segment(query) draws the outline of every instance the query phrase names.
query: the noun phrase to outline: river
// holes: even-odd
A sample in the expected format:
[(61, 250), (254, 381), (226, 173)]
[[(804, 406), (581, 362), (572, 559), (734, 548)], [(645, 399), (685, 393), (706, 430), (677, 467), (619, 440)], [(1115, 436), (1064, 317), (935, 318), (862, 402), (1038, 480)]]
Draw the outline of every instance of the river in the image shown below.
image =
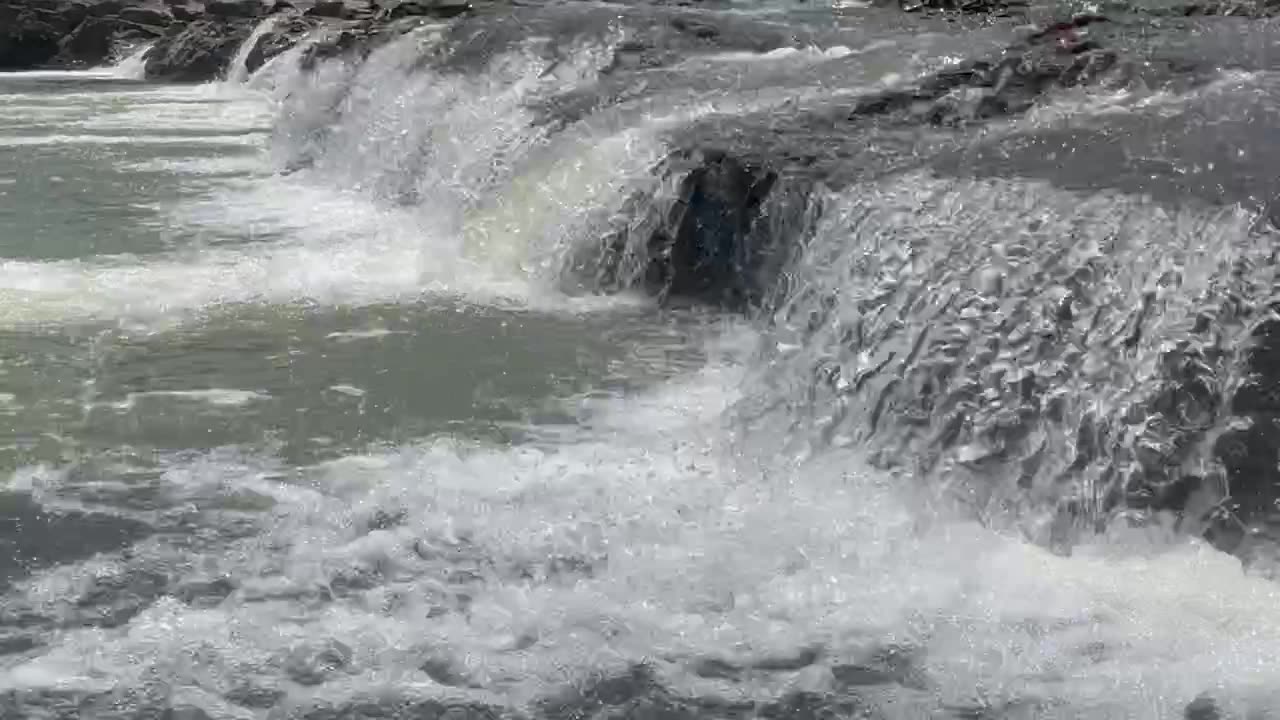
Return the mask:
[[(1280, 706), (1280, 587), (1192, 535), (1157, 525), (1074, 536), (1069, 553), (1027, 530), (1032, 510), (1005, 523), (941, 498), (937, 486), (867, 450), (866, 407), (833, 419), (802, 403), (798, 378), (836, 343), (836, 330), (787, 333), (785, 318), (811, 311), (801, 291), (769, 321), (626, 293), (595, 294), (571, 281), (576, 248), (629, 193), (649, 187), (666, 127), (827, 91), (821, 69), (836, 61), (844, 86), (892, 84), (886, 68), (950, 62), (957, 47), (1004, 36), (899, 38), (896, 46), (853, 28), (827, 47), (763, 55), (721, 55), (680, 67), (690, 84), (555, 134), (529, 118), (548, 87), (595, 83), (602, 48), (582, 43), (551, 64), (513, 49), (477, 80), (414, 67), (430, 27), (377, 50), (363, 65), (332, 60), (304, 73), (288, 53), (259, 71), (200, 86), (141, 83), (136, 61), (97, 71), (0, 75), (0, 714), (3, 718), (456, 718), (467, 717), (822, 718), (1267, 718)], [(1246, 210), (1007, 178), (954, 179), (913, 170), (833, 193), (813, 241), (790, 273), (798, 287), (857, 294), (876, 282), (924, 282), (936, 292), (973, 274), (938, 239), (975, 243), (970, 260), (1010, 238), (1067, 236), (1105, 257), (1114, 279), (1099, 304), (1133, 304), (1148, 269), (1170, 258), (1210, 274), (1223, 253), (1245, 254), (1257, 235)], [(1272, 93), (1269, 75), (1225, 74), (1185, 95), (1065, 97), (1025, 123), (1095, 122)], [(1102, 403), (1104, 392), (1084, 384), (1073, 391)], [(1133, 244), (1096, 249), (1121, 231)], [(930, 270), (956, 261), (960, 276)], [(1010, 286), (1026, 279), (1005, 262)]]

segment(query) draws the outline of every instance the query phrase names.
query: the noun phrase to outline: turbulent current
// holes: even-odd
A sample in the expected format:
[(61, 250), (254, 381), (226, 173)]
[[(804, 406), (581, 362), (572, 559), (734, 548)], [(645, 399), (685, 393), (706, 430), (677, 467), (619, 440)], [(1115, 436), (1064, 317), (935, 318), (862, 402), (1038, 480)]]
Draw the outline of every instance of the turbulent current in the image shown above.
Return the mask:
[[(1232, 461), (1255, 450), (1263, 412), (1241, 400), (1276, 281), (1271, 213), (1280, 76), (1267, 63), (1280, 34), (1266, 22), (1174, 27), (1125, 37), (1145, 61), (994, 109), (947, 85), (962, 61), (1015, 44), (1030, 31), (1007, 22), (967, 28), (877, 14), (708, 10), (712, 30), (677, 17), (678, 36), (646, 35), (645, 10), (584, 9), (407, 25), (361, 52), (338, 53), (322, 27), (252, 72), (246, 47), (221, 82), (178, 85), (138, 81), (146, 47), (113, 69), (0, 74), (0, 717), (5, 720), (493, 718), (1262, 718), (1280, 715), (1280, 593), (1266, 507), (1275, 470)], [(696, 215), (716, 190), (784, 156), (789, 162), (732, 237), (769, 246), (767, 259), (734, 265), (751, 283), (682, 276), (679, 240), (662, 223), (713, 233)]]

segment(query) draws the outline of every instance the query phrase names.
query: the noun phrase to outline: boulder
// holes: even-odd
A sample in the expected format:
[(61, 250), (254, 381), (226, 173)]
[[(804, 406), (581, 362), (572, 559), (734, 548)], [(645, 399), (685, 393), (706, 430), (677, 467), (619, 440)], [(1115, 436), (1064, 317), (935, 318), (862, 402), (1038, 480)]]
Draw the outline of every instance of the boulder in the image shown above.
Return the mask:
[(376, 10), (372, 4), (364, 0), (319, 0), (303, 13), (308, 17), (351, 20), (372, 16)]
[(208, 0), (205, 4), (205, 13), (210, 16), (218, 18), (255, 18), (263, 16), (267, 13), (268, 6), (260, 0)]
[(217, 79), (225, 72), (241, 46), (251, 34), (255, 23), (251, 20), (235, 18), (231, 19), (204, 19), (189, 24), (161, 38), (148, 54), (145, 70), (147, 79), (181, 82), (203, 82)]
[(138, 25), (162, 28), (166, 28), (175, 18), (169, 9), (158, 5), (132, 6), (124, 8), (114, 16), (120, 20)]
[(260, 36), (245, 58), (245, 68), (251, 74), (275, 57), (287, 51), (316, 27), (316, 23), (310, 19), (296, 15), (289, 15), (281, 18), (270, 31)]
[(59, 51), (59, 41), (85, 17), (84, 7), (69, 2), (63, 12), (47, 10), (19, 2), (4, 2), (0, 0), (0, 69), (23, 69), (45, 65), (51, 62)]
[[(738, 309), (757, 306), (770, 297), (791, 247), (811, 229), (815, 211), (814, 187), (837, 189), (855, 181), (866, 169), (892, 166), (893, 137), (867, 141), (880, 126), (928, 126), (956, 128), (1025, 112), (1052, 90), (1103, 81), (1120, 59), (1086, 38), (1085, 27), (1104, 20), (1088, 15), (1038, 31), (992, 57), (959, 63), (924, 78), (913, 87), (865, 94), (850, 101), (833, 101), (794, 110), (780, 123), (777, 110), (733, 118), (715, 117), (674, 132), (675, 153), (658, 172), (667, 177), (667, 196), (636, 196), (621, 215), (644, 218), (605, 235), (598, 264), (579, 258), (579, 266), (595, 270), (597, 285), (605, 289), (639, 287), (663, 299), (684, 299)], [(556, 102), (543, 109), (549, 117), (574, 119), (577, 108), (601, 104), (599, 95), (578, 103)], [(613, 94), (623, 98), (630, 94), (625, 73)], [(617, 82), (611, 77), (591, 90)], [(913, 158), (909, 149), (897, 155)]]
[(381, 0), (378, 4), (385, 16), (391, 19), (419, 16), (445, 18), (455, 16), (469, 11), (472, 7), (470, 0)]
[(99, 65), (109, 61), (123, 43), (151, 40), (163, 34), (161, 28), (108, 17), (89, 17), (59, 43), (59, 52), (56, 60), (58, 65), (74, 67)]

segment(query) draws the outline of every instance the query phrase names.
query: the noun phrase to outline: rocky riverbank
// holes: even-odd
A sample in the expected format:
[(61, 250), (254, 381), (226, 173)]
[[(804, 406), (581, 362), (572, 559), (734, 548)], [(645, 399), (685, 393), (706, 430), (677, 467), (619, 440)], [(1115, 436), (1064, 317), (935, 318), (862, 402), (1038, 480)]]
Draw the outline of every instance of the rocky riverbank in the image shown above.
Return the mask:
[(271, 15), (280, 18), (272, 32), (264, 33), (248, 60), (249, 71), (285, 49), (305, 33), (325, 24), (332, 25), (337, 36), (352, 32), (367, 33), (406, 17), (451, 17), (472, 8), (466, 0), (214, 0), (172, 0), (141, 2), (114, 0), (8, 0), (0, 3), (0, 71), (40, 68), (71, 69), (102, 65), (140, 45), (154, 43), (148, 56), (147, 75), (149, 79), (198, 82), (218, 78), (257, 24)]

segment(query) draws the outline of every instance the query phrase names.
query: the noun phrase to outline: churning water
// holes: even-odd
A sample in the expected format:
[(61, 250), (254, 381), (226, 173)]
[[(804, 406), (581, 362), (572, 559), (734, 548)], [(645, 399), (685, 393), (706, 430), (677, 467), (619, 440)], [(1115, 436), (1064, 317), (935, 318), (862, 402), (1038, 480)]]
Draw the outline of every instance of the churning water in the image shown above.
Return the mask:
[[(980, 442), (935, 463), (910, 432), (884, 430), (899, 386), (878, 373), (894, 358), (957, 358), (953, 349), (1005, 331), (1042, 337), (1039, 299), (1075, 291), (1079, 321), (1049, 346), (969, 358), (984, 411), (969, 422), (1003, 423), (1001, 386), (1054, 375), (1073, 351), (1087, 369), (1058, 387), (1064, 417), (1118, 413), (1227, 279), (1271, 287), (1270, 238), (1244, 209), (988, 174), (965, 177), (918, 169), (875, 175), (821, 195), (823, 212), (782, 278), (787, 290), (772, 314), (752, 318), (658, 305), (636, 294), (596, 295), (577, 273), (581, 255), (637, 197), (659, 197), (670, 129), (905, 81), (992, 37), (858, 32), (813, 49), (691, 57), (654, 75), (665, 86), (558, 125), (539, 116), (555, 96), (597, 90), (626, 33), (511, 42), (475, 72), (450, 72), (422, 63), (444, 31), (427, 25), (357, 60), (331, 59), (300, 69), (307, 42), (252, 74), (234, 67), (228, 82), (197, 86), (140, 84), (121, 72), (0, 75), (0, 686), (0, 717), (18, 718), (731, 717), (1171, 718), (1212, 696), (1220, 717), (1271, 717), (1280, 705), (1280, 586), (1167, 524), (1070, 530), (1046, 506), (1094, 488), (1098, 468), (1078, 468), (1070, 483), (1044, 481), (1071, 461), (1065, 421), (1031, 430), (1046, 459), (1028, 484), (980, 462), (998, 451)], [(1269, 107), (1275, 77), (1254, 72), (1179, 93), (1065, 95), (1052, 107), (988, 131), (994, 139), (1198, 112), (1205, 106)], [(1125, 354), (1106, 338), (1133, 336), (1127, 314), (1147, 300), (1154, 318)]]

